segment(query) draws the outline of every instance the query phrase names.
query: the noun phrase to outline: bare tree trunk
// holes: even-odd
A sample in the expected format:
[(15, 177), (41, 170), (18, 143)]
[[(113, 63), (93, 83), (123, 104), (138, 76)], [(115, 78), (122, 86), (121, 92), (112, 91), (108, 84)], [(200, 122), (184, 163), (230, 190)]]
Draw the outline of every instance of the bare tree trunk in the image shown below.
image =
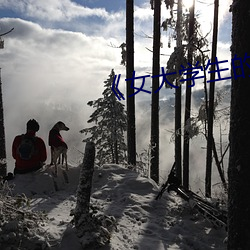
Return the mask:
[[(231, 106), (230, 127), (230, 152), (228, 173), (229, 183), (228, 212), (228, 250), (246, 250), (250, 249), (250, 166), (249, 168), (250, 160), (250, 101), (249, 97), (250, 89), (249, 79), (250, 71), (249, 65), (250, 45), (250, 35), (249, 31), (250, 23), (250, 15), (249, 17), (250, 4), (250, 0), (234, 0), (232, 4), (232, 41), (231, 52), (232, 60), (235, 56), (239, 60), (233, 61), (232, 68)], [(247, 58), (245, 63), (244, 59), (247, 54)]]
[[(80, 173), (79, 183), (77, 191), (77, 200), (76, 207), (74, 213), (74, 220), (75, 224), (76, 234), (79, 238), (80, 244), (81, 242), (82, 249), (98, 249), (110, 242), (111, 235), (116, 223), (114, 217), (108, 216), (100, 213), (97, 216), (97, 212), (90, 211), (90, 201), (92, 183), (92, 179), (94, 170), (95, 150), (95, 146), (93, 142), (87, 142), (82, 166)], [(94, 210), (92, 205), (91, 209)]]
[(220, 177), (225, 191), (227, 192), (227, 185), (225, 177), (222, 169), (221, 164), (219, 160), (217, 152), (215, 142), (213, 137), (213, 150), (212, 148), (213, 152), (215, 161)]
[[(4, 117), (3, 103), (2, 92), (2, 86), (1, 71), (1, 67), (0, 70), (0, 176), (5, 177), (7, 174), (7, 166), (6, 151), (5, 136)], [(0, 37), (8, 34), (14, 30), (14, 28), (12, 28), (12, 29), (4, 33), (0, 34)], [(3, 44), (3, 40), (2, 42), (2, 46), (0, 49), (2, 49), (4, 48)]]
[[(118, 127), (116, 123), (116, 120), (114, 119), (115, 124), (114, 125), (113, 131), (114, 135), (113, 145), (114, 147), (113, 154), (114, 152), (114, 161), (112, 161), (116, 164), (119, 164), (119, 155), (118, 144), (117, 133)], [(115, 112), (114, 112), (116, 116), (116, 104), (114, 108), (115, 110)]]
[(2, 95), (2, 87), (1, 74), (1, 70), (0, 73), (0, 176), (5, 177), (7, 173), (7, 169), (6, 152), (5, 135), (4, 118), (3, 102)]
[[(181, 137), (181, 93), (182, 95), (181, 85), (179, 81), (177, 79), (177, 85), (180, 87), (175, 89), (175, 156), (176, 170), (176, 174), (181, 183), (182, 183), (182, 166)], [(176, 31), (177, 33), (177, 48), (181, 46), (182, 46), (181, 28), (182, 26), (182, 0), (178, 0), (177, 15)], [(177, 70), (179, 73), (179, 68)]]
[(118, 147), (117, 139), (116, 138), (114, 144), (114, 148), (115, 162), (117, 164), (119, 164), (119, 160)]
[[(151, 162), (150, 175), (153, 180), (157, 183), (159, 183), (159, 90), (158, 92), (159, 86), (159, 77), (154, 77), (152, 81), (152, 91), (151, 114)], [(155, 0), (154, 5), (154, 24), (153, 47), (153, 70), (152, 74), (156, 76), (160, 74), (160, 31), (161, 9), (161, 0)]]
[[(206, 167), (205, 188), (205, 194), (207, 197), (211, 197), (211, 185), (212, 165), (212, 161), (213, 139), (213, 125), (214, 109), (214, 105), (215, 79), (215, 64), (211, 64), (211, 69), (209, 95), (208, 119), (208, 125), (207, 146)], [(213, 32), (212, 47), (212, 51), (211, 62), (214, 63), (216, 58), (217, 51), (217, 47), (218, 25), (218, 18), (219, 4), (219, 0), (215, 0), (214, 3), (214, 17)]]
[[(135, 106), (134, 89), (130, 87), (130, 81), (127, 81), (127, 96), (126, 98), (127, 102), (127, 140), (128, 160), (128, 164), (131, 165), (136, 165), (136, 136), (135, 113)], [(126, 65), (126, 79), (133, 78), (134, 66), (134, 1), (132, 0), (127, 0), (126, 3), (126, 48), (127, 52)], [(128, 96), (132, 95), (133, 96), (129, 97)]]
[[(184, 130), (183, 152), (183, 185), (188, 191), (189, 187), (189, 146), (190, 138), (189, 133), (187, 129)], [(189, 44), (190, 45), (188, 51), (188, 62), (191, 66), (192, 64), (193, 48), (192, 44), (192, 40), (194, 32), (194, 16), (195, 0), (193, 0), (193, 3), (189, 10), (190, 14), (189, 15)], [(190, 122), (191, 99), (191, 93), (192, 93), (190, 85), (192, 84), (191, 79), (187, 81), (186, 86), (186, 91), (185, 112), (185, 128), (189, 126)], [(191, 78), (192, 72), (190, 72), (190, 75), (187, 75), (187, 78)]]
[(76, 228), (78, 228), (85, 224), (89, 219), (89, 208), (91, 191), (92, 183), (92, 178), (94, 170), (95, 150), (95, 146), (93, 142), (87, 142), (86, 145), (85, 149), (85, 153), (81, 170), (77, 192), (77, 201), (74, 216), (75, 224)]

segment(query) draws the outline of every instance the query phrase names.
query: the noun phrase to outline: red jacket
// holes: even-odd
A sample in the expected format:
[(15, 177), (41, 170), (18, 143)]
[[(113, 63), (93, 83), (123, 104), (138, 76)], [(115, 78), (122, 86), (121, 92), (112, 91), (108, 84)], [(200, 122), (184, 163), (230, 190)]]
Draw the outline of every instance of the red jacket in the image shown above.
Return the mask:
[(54, 128), (50, 130), (49, 135), (49, 146), (53, 147), (57, 147), (62, 146), (66, 148), (68, 148), (66, 143), (60, 134), (59, 130), (58, 130)]
[(13, 142), (12, 147), (12, 155), (15, 160), (16, 160), (15, 165), (16, 168), (20, 170), (24, 170), (31, 169), (36, 167), (41, 166), (42, 163), (46, 161), (47, 157), (46, 147), (44, 141), (39, 137), (35, 136), (35, 132), (31, 131), (28, 131), (25, 135), (32, 136), (36, 137), (35, 142), (35, 147), (36, 149), (34, 154), (30, 160), (25, 160), (21, 159), (17, 151), (18, 148), (22, 140), (22, 137), (23, 135), (20, 135), (16, 136)]

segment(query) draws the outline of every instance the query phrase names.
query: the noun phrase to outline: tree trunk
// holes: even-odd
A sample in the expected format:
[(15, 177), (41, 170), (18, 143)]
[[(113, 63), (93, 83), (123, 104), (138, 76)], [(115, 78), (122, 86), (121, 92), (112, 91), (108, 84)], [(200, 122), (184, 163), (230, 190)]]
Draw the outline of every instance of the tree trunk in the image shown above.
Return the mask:
[(95, 146), (93, 142), (87, 142), (86, 144), (84, 157), (82, 167), (80, 172), (80, 176), (79, 181), (77, 192), (77, 201), (74, 215), (74, 219), (76, 228), (78, 228), (85, 224), (87, 222), (89, 222), (89, 211), (90, 199), (92, 183), (92, 178), (94, 170), (95, 150)]
[[(127, 140), (128, 160), (128, 164), (131, 165), (136, 165), (136, 136), (135, 113), (135, 106), (134, 89), (130, 87), (131, 83), (130, 81), (127, 81), (127, 88), (126, 86), (127, 91), (127, 95), (126, 99), (127, 103)], [(126, 79), (133, 78), (134, 66), (134, 4), (133, 0), (127, 0), (126, 3), (126, 48), (127, 52), (126, 65)], [(129, 97), (127, 97), (131, 95), (133, 96)]]
[(225, 192), (227, 192), (227, 185), (225, 177), (222, 169), (221, 164), (219, 160), (217, 152), (216, 147), (214, 140), (214, 137), (213, 139), (213, 146), (212, 144), (213, 148), (213, 153), (216, 165), (221, 179)]
[[(90, 200), (92, 183), (92, 179), (94, 170), (95, 150), (95, 144), (92, 142), (87, 142), (82, 166), (80, 173), (79, 183), (77, 191), (77, 200), (76, 207), (74, 213), (75, 230), (76, 234), (79, 238), (80, 244), (81, 242), (82, 249), (100, 249), (110, 241), (112, 231), (113, 231), (116, 225), (115, 218), (110, 216), (105, 215), (92, 206), (90, 212)], [(98, 211), (100, 213), (97, 215)]]
[(115, 162), (117, 164), (119, 164), (119, 157), (118, 150), (119, 152), (118, 147), (117, 138), (114, 143), (114, 148)]
[[(183, 153), (183, 185), (188, 191), (189, 187), (189, 146), (190, 138), (188, 130), (184, 129)], [(194, 32), (194, 16), (195, 0), (193, 0), (193, 3), (189, 10), (190, 14), (189, 17), (189, 29), (188, 33), (189, 39), (189, 43), (190, 45), (188, 51), (188, 62), (191, 66), (192, 64), (193, 49), (192, 44), (193, 44), (192, 40)], [(189, 126), (190, 122), (191, 99), (192, 88), (189, 86), (192, 84), (191, 79), (187, 81), (186, 88), (185, 112), (185, 128)], [(186, 76), (188, 77), (186, 78), (191, 78), (192, 75), (192, 71), (190, 72), (191, 74)]]
[[(181, 143), (181, 93), (182, 95), (181, 85), (178, 79), (176, 84), (180, 87), (179, 88), (175, 88), (175, 154), (176, 170), (176, 174), (181, 183), (182, 183), (182, 164)], [(182, 46), (182, 36), (181, 32), (182, 22), (182, 0), (178, 0), (177, 15), (176, 31), (177, 35), (177, 48), (181, 46)], [(180, 68), (177, 68), (178, 73), (179, 72)]]
[[(250, 56), (250, 35), (249, 31), (250, 23), (250, 18), (249, 14), (250, 8), (250, 0), (234, 0), (232, 6), (232, 43), (231, 52), (232, 58), (237, 57), (237, 61), (232, 62), (232, 77), (231, 100), (230, 134), (230, 151), (228, 175), (229, 181), (228, 217), (228, 250), (246, 250), (250, 249), (250, 166), (250, 98), (249, 100), (250, 86), (249, 81), (250, 69), (248, 65), (250, 62), (248, 58), (245, 63), (244, 60), (245, 55)], [(237, 70), (234, 65), (238, 66)]]
[[(152, 81), (152, 91), (151, 114), (151, 160), (150, 175), (153, 180), (157, 183), (159, 183), (159, 90), (158, 92), (159, 86), (159, 77), (154, 77)], [(154, 5), (154, 24), (153, 47), (153, 73), (152, 71), (153, 76), (159, 75), (160, 71), (160, 31), (161, 9), (161, 0), (155, 0)]]
[[(207, 197), (211, 197), (211, 185), (212, 165), (212, 161), (213, 139), (213, 125), (214, 109), (214, 105), (215, 77), (215, 68), (216, 70), (215, 64), (211, 64), (211, 69), (209, 95), (208, 119), (208, 125), (207, 146), (206, 167), (205, 188), (205, 193)], [(218, 25), (218, 18), (219, 4), (219, 0), (215, 0), (214, 3), (214, 16), (213, 31), (212, 46), (212, 50), (211, 63), (215, 62), (216, 55), (217, 51), (217, 47)]]
[[(115, 164), (119, 164), (119, 157), (118, 142), (118, 137), (117, 139), (118, 132), (117, 134), (118, 127), (115, 119), (114, 117), (114, 122), (115, 122), (113, 130), (114, 130), (114, 137), (113, 141), (114, 151), (113, 149), (114, 157), (114, 162)], [(115, 108), (115, 112), (114, 112), (116, 116), (116, 106)]]
[(4, 118), (3, 102), (2, 95), (2, 87), (1, 74), (1, 70), (0, 73), (0, 176), (5, 177), (7, 173), (7, 169), (6, 152), (5, 135)]

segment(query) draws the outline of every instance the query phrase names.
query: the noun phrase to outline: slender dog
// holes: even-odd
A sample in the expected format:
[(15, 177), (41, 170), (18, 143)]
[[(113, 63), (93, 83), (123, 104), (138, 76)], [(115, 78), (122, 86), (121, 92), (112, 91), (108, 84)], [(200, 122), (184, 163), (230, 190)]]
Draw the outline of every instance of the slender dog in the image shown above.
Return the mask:
[(62, 157), (62, 166), (64, 162), (65, 159), (66, 170), (68, 171), (67, 158), (67, 151), (68, 147), (66, 143), (62, 137), (60, 133), (60, 131), (67, 131), (70, 129), (61, 121), (60, 121), (56, 123), (50, 131), (49, 134), (49, 144), (51, 151), (51, 161), (50, 165), (54, 165), (55, 167), (55, 174), (57, 177), (57, 170), (58, 158), (59, 160), (61, 155)]

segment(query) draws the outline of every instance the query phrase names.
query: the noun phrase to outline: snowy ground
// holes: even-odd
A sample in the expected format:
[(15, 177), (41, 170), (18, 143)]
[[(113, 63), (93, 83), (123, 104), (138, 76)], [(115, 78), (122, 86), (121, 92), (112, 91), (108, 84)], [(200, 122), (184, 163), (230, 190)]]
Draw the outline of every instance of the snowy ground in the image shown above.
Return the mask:
[[(226, 245), (223, 242), (226, 236), (225, 228), (216, 229), (208, 222), (189, 208), (188, 204), (175, 194), (165, 192), (160, 200), (154, 200), (159, 190), (148, 179), (141, 177), (136, 173), (117, 165), (106, 165), (94, 171), (93, 185), (91, 201), (94, 206), (98, 207), (100, 211), (107, 215), (114, 216), (116, 220), (116, 228), (112, 233), (110, 244), (103, 249), (110, 250), (136, 249), (145, 250), (187, 250), (226, 249)], [(61, 250), (78, 250), (82, 249), (77, 237), (75, 235), (70, 222), (73, 219), (69, 212), (76, 206), (76, 198), (75, 194), (79, 177), (79, 167), (71, 167), (69, 173), (69, 184), (66, 184), (60, 172), (57, 180), (59, 191), (55, 191), (51, 175), (49, 171), (18, 176), (14, 180), (9, 181), (9, 185), (15, 185), (13, 193), (25, 193), (30, 199), (30, 209), (34, 211), (43, 211), (48, 215), (48, 219), (38, 224), (39, 230), (33, 226), (29, 228), (30, 234), (26, 235), (36, 235), (41, 240), (45, 238), (50, 245), (50, 249)], [(7, 250), (13, 249), (5, 245), (0, 245), (0, 249)], [(0, 240), (4, 232), (0, 230)], [(16, 233), (12, 227), (11, 234)], [(22, 249), (22, 242), (20, 242), (20, 249)], [(9, 225), (2, 228), (11, 228)], [(6, 243), (11, 236), (5, 240)]]

